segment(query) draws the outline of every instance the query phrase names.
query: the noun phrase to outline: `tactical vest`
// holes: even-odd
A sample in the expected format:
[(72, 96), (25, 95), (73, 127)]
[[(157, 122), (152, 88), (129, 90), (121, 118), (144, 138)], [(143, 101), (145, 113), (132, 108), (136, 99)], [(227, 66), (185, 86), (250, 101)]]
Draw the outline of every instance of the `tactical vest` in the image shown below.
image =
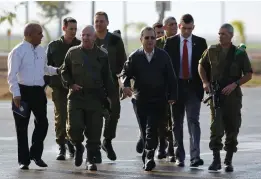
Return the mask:
[(225, 59), (220, 59), (220, 57), (222, 49), (220, 45), (212, 45), (208, 50), (208, 57), (211, 69), (211, 81), (218, 81), (221, 83), (225, 84), (233, 82), (241, 78), (241, 71), (240, 66), (238, 63), (239, 61), (237, 60), (238, 55), (236, 55), (236, 47), (233, 45), (228, 51)]

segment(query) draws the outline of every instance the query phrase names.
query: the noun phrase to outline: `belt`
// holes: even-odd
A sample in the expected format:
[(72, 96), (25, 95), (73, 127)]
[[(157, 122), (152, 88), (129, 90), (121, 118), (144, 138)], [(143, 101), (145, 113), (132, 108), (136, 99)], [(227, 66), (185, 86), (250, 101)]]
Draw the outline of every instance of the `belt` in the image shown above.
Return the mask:
[(179, 83), (186, 84), (192, 84), (192, 79), (179, 79)]

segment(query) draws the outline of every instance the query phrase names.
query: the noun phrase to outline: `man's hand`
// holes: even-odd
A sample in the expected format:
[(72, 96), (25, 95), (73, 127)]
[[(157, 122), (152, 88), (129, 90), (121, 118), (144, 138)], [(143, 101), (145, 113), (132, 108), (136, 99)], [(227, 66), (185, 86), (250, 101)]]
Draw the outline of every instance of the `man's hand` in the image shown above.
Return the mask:
[(176, 101), (174, 100), (168, 100), (168, 103), (171, 104), (171, 105), (176, 103)]
[(223, 95), (224, 94), (225, 95), (229, 95), (237, 86), (237, 84), (235, 83), (233, 83), (228, 85), (222, 90)]
[(17, 96), (13, 98), (14, 103), (17, 108), (21, 108), (20, 107), (21, 96)]
[(56, 71), (58, 76), (59, 75), (61, 74), (61, 68), (57, 68)]
[(124, 87), (123, 89), (123, 93), (129, 97), (133, 96), (132, 95), (132, 91), (133, 92), (131, 88), (129, 87)]
[(203, 87), (206, 92), (209, 92), (210, 90), (210, 84), (207, 80), (206, 82), (203, 82)]
[(73, 84), (71, 87), (72, 90), (74, 91), (78, 91), (82, 89), (82, 87), (76, 84)]

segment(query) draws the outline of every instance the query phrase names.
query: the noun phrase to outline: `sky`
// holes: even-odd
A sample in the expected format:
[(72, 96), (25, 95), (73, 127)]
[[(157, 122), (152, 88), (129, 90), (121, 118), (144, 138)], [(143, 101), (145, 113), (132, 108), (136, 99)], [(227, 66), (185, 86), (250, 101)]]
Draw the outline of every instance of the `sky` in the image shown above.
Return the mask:
[[(174, 16), (178, 21), (182, 15), (182, 14), (189, 13), (194, 17), (195, 24), (195, 28), (193, 33), (202, 36), (217, 36), (218, 30), (221, 24), (223, 23), (221, 19), (221, 2), (212, 0), (208, 1), (190, 1), (186, 0), (180, 1), (171, 1), (171, 10), (166, 13), (165, 16)], [(261, 1), (237, 1), (227, 0), (225, 3), (225, 22), (230, 22), (234, 20), (242, 20), (245, 25), (245, 31), (249, 38), (254, 39), (261, 40), (261, 25), (260, 21), (261, 13), (260, 6), (261, 8)], [(151, 25), (157, 21), (158, 17), (156, 10), (155, 1), (139, 1), (127, 1), (127, 23), (134, 22), (144, 22), (149, 25)], [(124, 23), (123, 14), (123, 2), (119, 1), (96, 1), (96, 11), (102, 10), (108, 13), (110, 23), (108, 27), (110, 31), (117, 29), (123, 30)], [(80, 29), (85, 25), (91, 24), (91, 1), (73, 1), (71, 4), (71, 13), (67, 15), (76, 18), (78, 22), (78, 28)], [(25, 8), (21, 6), (16, 10), (18, 19), (12, 29), (12, 34), (22, 34), (23, 30), (23, 25), (25, 21)], [(40, 9), (34, 1), (29, 1), (29, 20), (38, 20), (43, 22), (44, 20), (39, 14)], [(8, 9), (13, 10), (15, 5), (19, 3), (19, 1), (1, 1), (0, 11)], [(54, 19), (47, 27), (50, 31), (53, 37), (57, 37), (58, 30), (58, 21)], [(7, 28), (10, 27), (8, 23), (0, 24), (0, 34), (6, 34)], [(137, 33), (132, 30), (128, 32), (128, 36), (136, 35)]]

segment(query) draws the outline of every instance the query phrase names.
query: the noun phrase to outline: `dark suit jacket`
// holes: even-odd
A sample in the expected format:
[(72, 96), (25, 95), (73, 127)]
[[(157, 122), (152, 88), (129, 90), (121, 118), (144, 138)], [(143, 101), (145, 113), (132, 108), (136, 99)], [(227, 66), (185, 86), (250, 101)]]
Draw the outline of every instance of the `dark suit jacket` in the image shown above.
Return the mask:
[(124, 81), (124, 87), (131, 87), (130, 80), (133, 79), (134, 81), (134, 93), (137, 99), (146, 102), (173, 100), (177, 100), (177, 81), (174, 70), (173, 70), (170, 57), (165, 51), (159, 48), (155, 47), (153, 57), (149, 63), (142, 47), (130, 54), (129, 58), (124, 65), (122, 73)]
[[(205, 39), (194, 35), (192, 35), (192, 63), (191, 67), (192, 75), (192, 84), (194, 88), (196, 91), (198, 97), (202, 100), (204, 93), (202, 82), (199, 75), (198, 70), (198, 64), (201, 57), (203, 53), (207, 48), (207, 44)], [(180, 69), (180, 36), (179, 34), (174, 36), (167, 39), (165, 45), (164, 44), (164, 49), (169, 55), (171, 57), (173, 66), (176, 73), (176, 76), (179, 77)], [(182, 98), (182, 85), (179, 85), (179, 99)]]

